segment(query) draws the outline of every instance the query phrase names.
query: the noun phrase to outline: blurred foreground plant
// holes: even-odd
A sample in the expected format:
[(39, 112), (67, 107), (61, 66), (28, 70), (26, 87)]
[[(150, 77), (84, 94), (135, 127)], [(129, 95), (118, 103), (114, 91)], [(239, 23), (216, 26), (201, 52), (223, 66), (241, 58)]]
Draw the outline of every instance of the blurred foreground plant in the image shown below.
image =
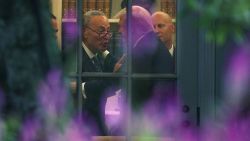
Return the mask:
[(232, 37), (238, 42), (245, 40), (245, 34), (248, 30), (249, 32), (250, 18), (250, 1), (248, 0), (204, 0), (200, 1), (196, 0), (188, 0), (187, 2), (189, 10), (193, 10), (199, 14), (200, 18), (200, 23), (207, 31), (207, 32), (206, 36), (209, 41), (213, 40), (220, 45), (224, 44), (227, 39), (231, 36)]

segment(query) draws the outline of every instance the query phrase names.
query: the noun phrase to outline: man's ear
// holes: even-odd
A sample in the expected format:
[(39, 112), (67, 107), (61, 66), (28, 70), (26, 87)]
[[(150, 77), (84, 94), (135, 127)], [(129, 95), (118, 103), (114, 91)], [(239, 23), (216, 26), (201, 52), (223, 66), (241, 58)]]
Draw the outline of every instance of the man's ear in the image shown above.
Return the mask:
[(170, 26), (170, 28), (173, 34), (174, 32), (175, 34), (176, 29), (174, 24), (172, 23)]

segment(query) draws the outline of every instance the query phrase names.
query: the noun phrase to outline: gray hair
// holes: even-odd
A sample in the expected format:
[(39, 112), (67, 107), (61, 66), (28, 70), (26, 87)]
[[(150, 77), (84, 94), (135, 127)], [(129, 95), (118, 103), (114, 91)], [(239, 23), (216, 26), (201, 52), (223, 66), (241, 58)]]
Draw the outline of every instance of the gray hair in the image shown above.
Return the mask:
[(101, 11), (95, 10), (91, 10), (87, 12), (84, 14), (83, 21), (82, 27), (83, 25), (83, 27), (88, 26), (90, 21), (93, 16), (107, 16)]

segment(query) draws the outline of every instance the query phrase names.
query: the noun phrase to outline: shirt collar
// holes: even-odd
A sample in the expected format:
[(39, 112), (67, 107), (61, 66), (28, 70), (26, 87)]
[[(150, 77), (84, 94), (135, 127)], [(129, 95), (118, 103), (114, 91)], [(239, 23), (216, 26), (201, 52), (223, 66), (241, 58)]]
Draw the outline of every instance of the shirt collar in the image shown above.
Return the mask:
[(172, 57), (174, 52), (174, 47), (172, 43), (171, 49), (170, 47), (169, 51), (171, 55)]
[(93, 53), (89, 50), (89, 49), (84, 43), (83, 41), (82, 44), (82, 45), (89, 58), (91, 59), (97, 55)]

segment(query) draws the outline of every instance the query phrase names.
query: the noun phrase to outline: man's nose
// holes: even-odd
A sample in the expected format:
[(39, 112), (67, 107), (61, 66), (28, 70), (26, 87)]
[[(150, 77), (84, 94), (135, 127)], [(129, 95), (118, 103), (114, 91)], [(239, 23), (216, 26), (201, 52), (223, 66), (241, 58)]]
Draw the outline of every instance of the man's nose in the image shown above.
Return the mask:
[(103, 39), (107, 40), (111, 39), (112, 35), (112, 33), (108, 32), (103, 36)]
[(111, 38), (111, 36), (110, 36), (106, 34), (106, 35), (102, 37), (103, 41), (107, 41), (108, 42)]

